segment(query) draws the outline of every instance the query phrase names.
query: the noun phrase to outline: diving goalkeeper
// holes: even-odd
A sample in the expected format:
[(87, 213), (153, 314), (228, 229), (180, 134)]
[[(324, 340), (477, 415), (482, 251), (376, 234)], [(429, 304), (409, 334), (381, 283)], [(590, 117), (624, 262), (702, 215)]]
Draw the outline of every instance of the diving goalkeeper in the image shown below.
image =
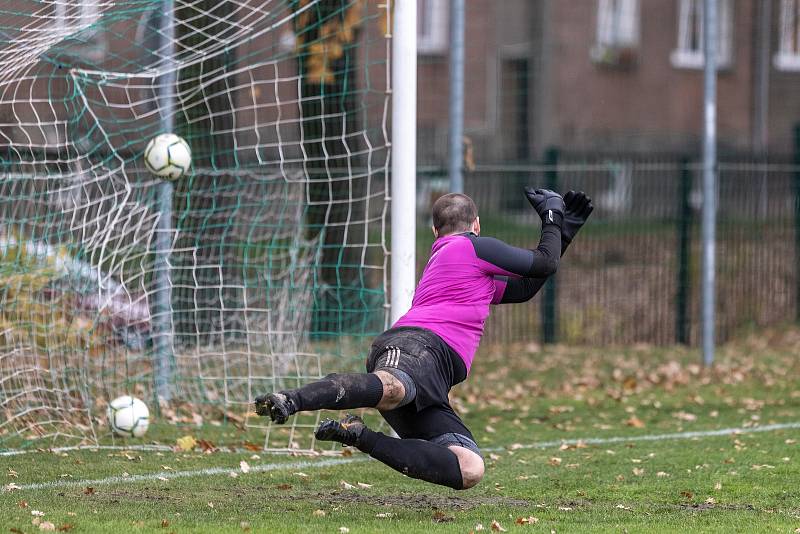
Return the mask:
[(366, 374), (332, 374), (300, 388), (260, 396), (255, 399), (257, 413), (281, 425), (296, 412), (325, 409), (342, 410), (369, 407), (377, 408), (401, 439), (368, 429), (360, 417), (349, 414), (340, 421), (328, 420), (321, 422), (315, 433), (316, 439), (334, 441), (357, 448), (407, 476), (458, 489), (468, 489), (480, 482), (484, 472), (483, 458), (472, 434), (449, 404), (448, 391), (467, 377), (492, 304), (521, 303), (531, 299), (558, 268), (560, 257), (594, 209), (589, 198), (582, 192), (569, 191), (564, 197), (550, 190), (525, 188), (527, 198), (542, 219), (541, 235), (537, 248), (530, 250), (514, 247), (494, 238), (480, 236), (480, 223), (475, 203), (464, 194), (446, 194), (435, 202), (432, 209), (434, 241), (430, 257), (415, 292), (411, 309), (389, 329), (374, 340), (366, 362)]

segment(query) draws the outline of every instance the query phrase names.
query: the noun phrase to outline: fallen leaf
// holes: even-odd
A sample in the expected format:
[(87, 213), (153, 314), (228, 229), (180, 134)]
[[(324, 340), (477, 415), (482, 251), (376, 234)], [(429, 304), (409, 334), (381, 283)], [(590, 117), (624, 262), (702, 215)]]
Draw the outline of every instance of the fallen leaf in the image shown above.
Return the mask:
[(694, 495), (691, 491), (685, 491), (687, 490), (680, 492), (680, 495), (690, 500), (692, 499)]
[(167, 477), (162, 476), (158, 476), (157, 479), (161, 481), (166, 482), (169, 480)]
[(24, 500), (22, 500), (17, 503), (19, 507), (23, 509), (28, 508), (28, 502)]
[(487, 425), (485, 428), (486, 432), (491, 433), (495, 433), (496, 431), (496, 429), (490, 425)]
[(562, 459), (558, 457), (551, 457), (548, 462), (550, 465), (555, 466), (560, 466), (562, 462)]
[(499, 532), (506, 532), (508, 531), (504, 528), (502, 526), (498, 521), (494, 520), (492, 520), (491, 527), (490, 527), (492, 531)]
[(662, 471), (660, 471), (656, 473), (656, 476), (660, 478), (667, 477), (671, 476), (667, 473)]
[(276, 488), (280, 490), (288, 490), (292, 489), (293, 485), (287, 483), (277, 484)]
[(170, 523), (169, 522), (167, 519), (162, 519), (161, 523), (161, 527), (164, 528), (168, 527)]
[(209, 502), (207, 503), (208, 507), (213, 509), (214, 508), (214, 504), (213, 502)]
[(13, 534), (25, 534), (24, 531), (21, 530), (11, 526), (10, 531)]
[(341, 451), (341, 456), (345, 457), (349, 457), (353, 456), (353, 452), (351, 449), (347, 448), (346, 448)]
[(433, 515), (433, 521), (437, 523), (441, 523), (450, 522), (454, 521), (455, 517), (446, 515), (442, 510), (436, 510)]
[(348, 490), (353, 489), (356, 487), (343, 480), (340, 480), (339, 485), (342, 489)]
[(42, 522), (38, 525), (40, 530), (45, 531), (55, 531), (56, 529), (55, 525), (51, 522), (47, 521), (43, 521), (45, 522)]
[(570, 507), (565, 506), (562, 506), (558, 507), (558, 510), (563, 511), (570, 511), (573, 509)]
[(20, 486), (15, 483), (9, 483), (4, 487), (6, 491), (12, 491), (19, 490), (20, 488)]
[(615, 508), (620, 509), (628, 511), (632, 510), (632, 508), (624, 505), (623, 504), (619, 504), (615, 506), (617, 507)]
[(474, 531), (483, 531), (484, 529), (483, 525), (479, 523), (480, 524), (476, 524)]
[(8, 469), (7, 467), (7, 476), (11, 478), (17, 478), (19, 477), (18, 472), (17, 472), (13, 469), (9, 467)]
[(60, 532), (66, 532), (70, 531), (74, 529), (74, 525), (69, 523), (66, 523), (59, 526), (58, 526), (56, 530)]
[(209, 453), (216, 452), (218, 449), (212, 442), (204, 439), (198, 439), (197, 444), (204, 453)]
[(358, 487), (365, 489), (367, 489), (373, 487), (373, 485), (360, 482), (357, 482)]
[(245, 449), (256, 452), (258, 452), (262, 451), (262, 447), (248, 441), (244, 441), (242, 445)]
[(705, 500), (705, 504), (712, 505), (716, 504), (716, 499), (712, 498), (714, 497), (709, 497)]
[(530, 517), (520, 517), (516, 519), (515, 523), (518, 525), (527, 525), (536, 524), (539, 520), (539, 519), (533, 516), (528, 516)]
[(241, 521), (240, 523), (240, 527), (244, 532), (248, 532), (251, 530), (251, 526), (249, 522), (247, 521)]
[(643, 476), (645, 472), (646, 471), (642, 468), (633, 468), (633, 470), (632, 471), (635, 476)]
[(380, 513), (376, 514), (375, 518), (389, 518), (393, 517), (394, 514), (390, 512), (385, 512), (387, 513)]
[(323, 517), (327, 514), (326, 513), (324, 510), (318, 509), (311, 514), (314, 516), (319, 517)]
[(634, 415), (625, 421), (625, 425), (635, 428), (643, 428), (646, 426), (644, 422), (640, 419)]
[(85, 488), (83, 493), (86, 495), (93, 495), (95, 492), (94, 488), (89, 486), (85, 487)]
[(37, 517), (42, 517), (46, 514), (45, 513), (38, 510), (32, 510), (31, 513), (32, 516)]
[(176, 440), (177, 447), (180, 451), (187, 452), (193, 450), (197, 443), (194, 437), (190, 435), (186, 435)]
[(346, 527), (343, 526), (339, 528), (339, 532), (342, 534), (346, 534), (350, 532), (350, 529)]
[(714, 489), (717, 490), (721, 490), (722, 488), (722, 486), (720, 482), (716, 482), (714, 486)]
[(250, 466), (245, 460), (241, 460), (243, 461), (240, 461), (240, 470), (245, 474), (250, 472)]

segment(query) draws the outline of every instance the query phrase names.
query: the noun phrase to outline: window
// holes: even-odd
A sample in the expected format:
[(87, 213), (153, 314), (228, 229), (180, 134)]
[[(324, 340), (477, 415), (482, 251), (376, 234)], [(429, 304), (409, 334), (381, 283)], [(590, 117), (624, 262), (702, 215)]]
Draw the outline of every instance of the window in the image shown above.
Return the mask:
[(620, 64), (635, 61), (636, 57), (636, 49), (639, 43), (639, 0), (598, 0), (597, 21), (597, 38), (596, 43), (591, 52), (592, 60), (603, 63)]
[(779, 49), (773, 58), (775, 67), (781, 70), (800, 71), (800, 0), (781, 0), (780, 19)]
[(97, 32), (92, 26), (98, 23), (101, 14), (99, 0), (75, 0), (68, 2), (61, 0), (56, 0), (54, 4), (55, 19), (54, 24), (54, 30), (61, 40), (76, 38), (81, 44), (72, 47), (75, 54), (95, 61), (103, 58), (105, 51), (105, 39), (101, 32)]
[[(678, 45), (671, 55), (672, 64), (677, 67), (686, 68), (702, 68), (704, 64), (703, 37), (703, 0), (680, 0), (679, 7), (678, 36)], [(732, 0), (717, 0), (719, 25), (717, 38), (717, 68), (722, 68), (730, 66), (732, 62)]]
[(100, 14), (98, 9), (97, 0), (79, 0), (69, 4), (60, 0), (55, 3), (56, 30), (67, 35), (70, 35), (87, 28), (98, 21)]
[(448, 0), (417, 0), (418, 12), (417, 10), (418, 19), (417, 46), (418, 54), (442, 54), (446, 52), (448, 48), (448, 29), (449, 25), (448, 14)]

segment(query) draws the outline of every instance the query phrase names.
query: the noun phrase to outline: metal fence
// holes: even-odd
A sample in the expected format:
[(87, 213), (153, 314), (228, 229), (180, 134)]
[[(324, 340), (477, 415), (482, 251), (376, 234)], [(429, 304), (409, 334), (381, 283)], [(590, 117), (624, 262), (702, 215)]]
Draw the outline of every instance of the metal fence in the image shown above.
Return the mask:
[[(699, 159), (676, 157), (648, 159), (619, 156), (566, 157), (551, 153), (547, 164), (478, 166), (465, 177), (465, 190), (478, 204), (483, 235), (495, 236), (517, 246), (534, 247), (538, 241), (540, 222), (521, 192), (524, 185), (586, 191), (594, 200), (595, 213), (565, 254), (558, 274), (530, 304), (496, 307), (487, 323), (485, 342), (541, 340), (588, 344), (698, 344), (700, 336), (700, 282), (701, 270), (700, 211), (703, 201)], [(800, 166), (789, 160), (779, 162), (719, 163), (719, 191), (717, 283), (717, 342), (723, 342), (741, 329), (790, 322), (800, 318), (800, 274)], [(449, 187), (444, 171), (426, 168), (421, 174), (418, 206), (423, 228), (430, 226), (429, 202)], [(420, 272), (426, 260), (433, 237), (420, 230), (418, 256)]]

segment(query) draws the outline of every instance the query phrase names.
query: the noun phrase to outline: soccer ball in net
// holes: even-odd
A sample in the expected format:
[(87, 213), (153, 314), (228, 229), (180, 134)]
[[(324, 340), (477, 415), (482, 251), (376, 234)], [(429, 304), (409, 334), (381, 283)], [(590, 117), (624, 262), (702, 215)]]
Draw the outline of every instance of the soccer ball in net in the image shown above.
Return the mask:
[(130, 396), (122, 396), (115, 399), (108, 405), (107, 414), (109, 424), (112, 429), (117, 435), (125, 437), (140, 437), (144, 435), (148, 428), (149, 424), (149, 410), (145, 404), (140, 399)]
[(150, 140), (145, 149), (144, 156), (145, 165), (149, 171), (160, 177), (175, 180), (188, 173), (191, 163), (191, 149), (185, 140), (179, 136), (171, 133), (165, 133), (157, 136)]

